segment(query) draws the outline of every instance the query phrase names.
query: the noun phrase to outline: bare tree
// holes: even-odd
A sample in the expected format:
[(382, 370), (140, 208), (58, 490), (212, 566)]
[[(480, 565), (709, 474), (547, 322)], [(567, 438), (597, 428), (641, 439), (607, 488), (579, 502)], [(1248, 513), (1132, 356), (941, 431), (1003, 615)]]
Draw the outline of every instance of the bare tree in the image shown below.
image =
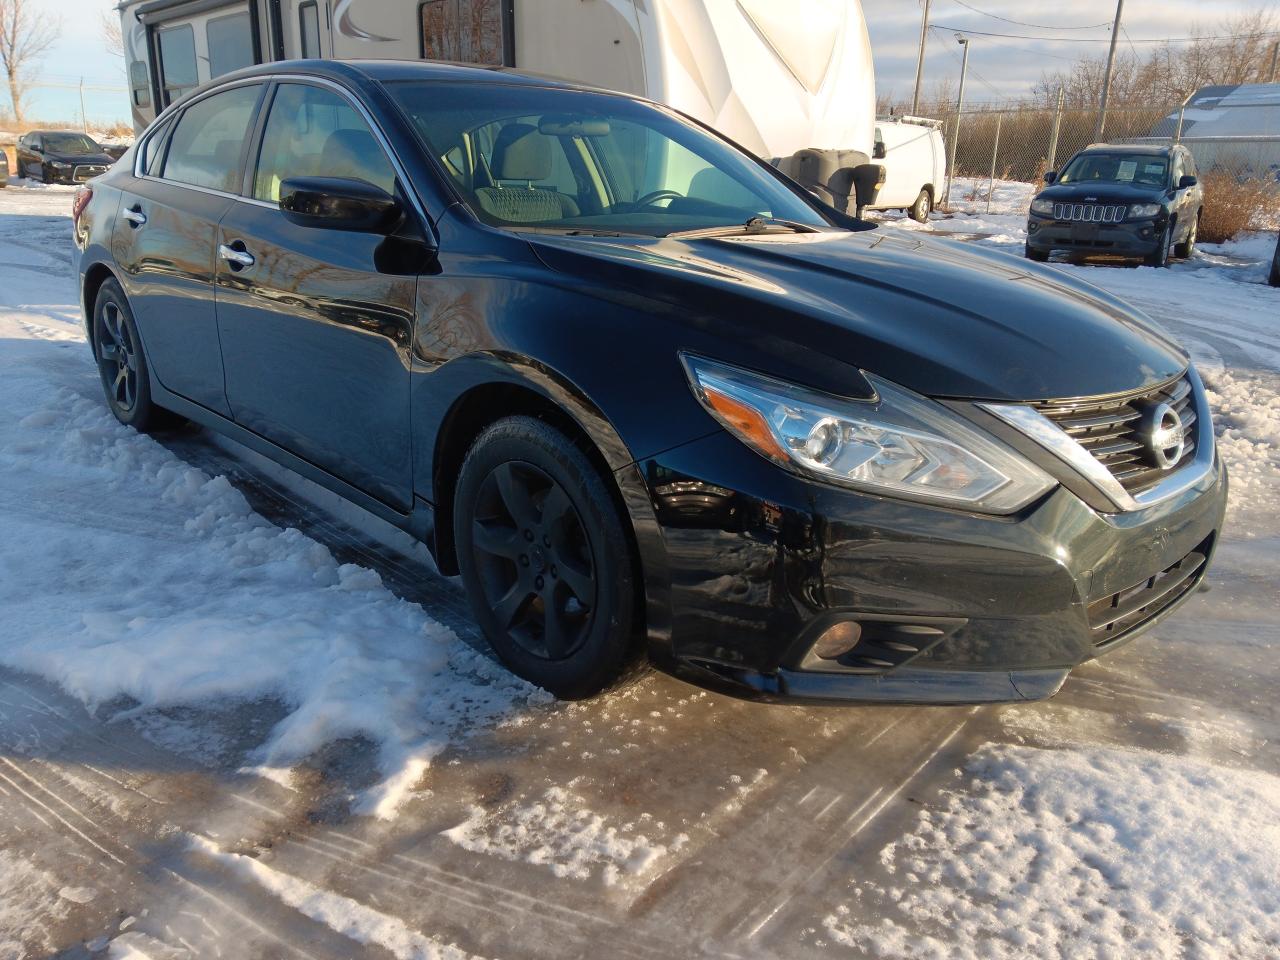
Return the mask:
[(0, 0), (0, 67), (4, 70), (8, 83), (15, 121), (21, 122), (23, 118), (23, 104), (27, 81), (27, 72), (32, 63), (39, 59), (60, 36), (61, 22), (36, 9), (25, 0)]
[(120, 57), (124, 56), (124, 43), (120, 20), (114, 9), (102, 12), (101, 17), (102, 30), (104, 45), (110, 54)]

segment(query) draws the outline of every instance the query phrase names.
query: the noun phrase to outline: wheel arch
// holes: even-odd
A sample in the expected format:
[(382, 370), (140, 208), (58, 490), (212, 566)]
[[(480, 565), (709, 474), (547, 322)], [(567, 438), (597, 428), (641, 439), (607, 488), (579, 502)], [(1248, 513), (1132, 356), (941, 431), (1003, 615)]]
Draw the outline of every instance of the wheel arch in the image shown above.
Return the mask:
[(97, 296), (104, 283), (108, 280), (119, 280), (114, 271), (105, 263), (101, 261), (95, 261), (86, 267), (83, 273), (81, 294), (82, 298), (82, 312), (85, 328), (86, 337), (91, 346), (93, 342), (93, 313), (95, 309)]

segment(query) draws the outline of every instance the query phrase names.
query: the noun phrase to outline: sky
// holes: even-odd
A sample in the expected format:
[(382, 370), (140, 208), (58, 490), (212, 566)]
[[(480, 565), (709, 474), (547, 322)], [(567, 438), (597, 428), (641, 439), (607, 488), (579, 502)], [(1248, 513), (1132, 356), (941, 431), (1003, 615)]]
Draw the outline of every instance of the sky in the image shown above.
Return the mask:
[[(1067, 27), (1107, 23), (1115, 17), (1115, 0), (1075, 0), (1071, 4), (1002, 0), (932, 0), (931, 23), (943, 25), (931, 32), (925, 67), (925, 89), (944, 76), (959, 79), (959, 47), (952, 35), (955, 28), (1000, 33), (1094, 39), (1101, 42), (1049, 42), (972, 36), (968, 101), (993, 100), (1026, 95), (1044, 70), (1065, 67), (1081, 52), (1105, 53), (1110, 28), (1056, 30), (1018, 25), (1001, 19)], [(76, 120), (80, 115), (78, 83), (82, 75), (87, 85), (86, 108), (91, 121), (104, 122), (128, 117), (123, 61), (107, 52), (102, 36), (101, 15), (115, 7), (109, 0), (30, 0), (41, 15), (60, 18), (63, 32), (58, 43), (33, 71), (33, 80), (46, 85), (33, 90), (31, 115), (46, 119)], [(909, 97), (914, 80), (921, 11), (921, 0), (862, 0), (876, 63), (878, 92), (890, 92), (898, 99)], [(1124, 12), (1124, 41), (1187, 35), (1199, 25), (1212, 33), (1225, 16), (1269, 7), (1280, 12), (1280, 0), (1127, 0)], [(5, 96), (0, 95), (0, 111), (8, 107)]]
[[(1026, 96), (1043, 73), (1066, 68), (1082, 54), (1106, 55), (1117, 0), (1075, 0), (1071, 4), (1000, 0), (933, 0), (930, 12), (931, 31), (926, 56), (923, 88), (927, 91), (943, 76), (959, 82), (961, 48), (953, 36), (956, 30), (1064, 38), (1055, 42), (971, 35), (966, 101), (990, 101)], [(1145, 49), (1142, 40), (1191, 35), (1199, 27), (1203, 33), (1217, 34), (1224, 18), (1264, 9), (1280, 12), (1278, 0), (1128, 0), (1124, 3), (1120, 49)], [(875, 58), (878, 94), (890, 93), (898, 100), (909, 99), (914, 84), (923, 4), (920, 0), (862, 0)], [(1105, 24), (1088, 29), (1046, 29), (1045, 26), (1074, 27)], [(1089, 37), (1098, 42), (1076, 42)]]

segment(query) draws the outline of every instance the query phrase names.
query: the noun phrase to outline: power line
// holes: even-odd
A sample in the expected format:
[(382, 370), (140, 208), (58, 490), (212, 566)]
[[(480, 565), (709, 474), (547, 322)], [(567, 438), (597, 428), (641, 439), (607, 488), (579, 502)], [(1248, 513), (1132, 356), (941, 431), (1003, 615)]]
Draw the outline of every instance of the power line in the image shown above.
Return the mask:
[[(1097, 38), (1051, 37), (978, 31), (958, 26), (936, 23), (932, 25), (943, 30), (984, 37), (1055, 42), (1084, 43), (1110, 43), (1110, 37)], [(1280, 31), (1267, 31), (1263, 32), (1235, 35), (1219, 35), (1155, 38), (1139, 38), (1130, 42), (1142, 44), (1157, 44), (1228, 40), (1255, 39), (1280, 36)]]
[(1027, 22), (1008, 18), (981, 10), (962, 0), (952, 0), (957, 4), (979, 15), (1007, 23), (1039, 29), (1064, 30), (1086, 30), (1110, 27), (1110, 21), (1095, 24), (1078, 26), (1060, 26)]

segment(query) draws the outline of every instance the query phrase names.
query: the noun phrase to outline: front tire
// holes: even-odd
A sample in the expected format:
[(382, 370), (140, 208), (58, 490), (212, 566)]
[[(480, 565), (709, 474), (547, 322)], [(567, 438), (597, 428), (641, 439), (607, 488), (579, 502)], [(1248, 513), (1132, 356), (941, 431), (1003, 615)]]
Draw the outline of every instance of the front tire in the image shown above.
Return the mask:
[(472, 445), (460, 471), (454, 505), (454, 531), (460, 571), (475, 616), (498, 656), (513, 672), (563, 699), (580, 699), (597, 694), (620, 681), (636, 658), (635, 627), (636, 619), (635, 572), (625, 527), (604, 480), (583, 451), (559, 430), (530, 416), (502, 419), (485, 430)]
[(1184, 241), (1176, 245), (1174, 251), (1174, 256), (1180, 259), (1189, 259), (1194, 255), (1198, 233), (1198, 226), (1200, 219), (1200, 215), (1198, 212), (1190, 227), (1188, 234)]
[(102, 284), (95, 303), (92, 344), (108, 406), (119, 421), (142, 432), (148, 432), (172, 422), (172, 416), (154, 404), (151, 397), (149, 368), (133, 316), (124, 292), (115, 280), (111, 279)]
[(931, 195), (927, 189), (922, 189), (912, 206), (908, 210), (908, 216), (913, 220), (919, 223), (926, 223), (932, 210), (932, 199)]
[(1171, 223), (1167, 225), (1155, 250), (1145, 258), (1145, 265), (1161, 268), (1168, 267), (1172, 250), (1175, 224)]

